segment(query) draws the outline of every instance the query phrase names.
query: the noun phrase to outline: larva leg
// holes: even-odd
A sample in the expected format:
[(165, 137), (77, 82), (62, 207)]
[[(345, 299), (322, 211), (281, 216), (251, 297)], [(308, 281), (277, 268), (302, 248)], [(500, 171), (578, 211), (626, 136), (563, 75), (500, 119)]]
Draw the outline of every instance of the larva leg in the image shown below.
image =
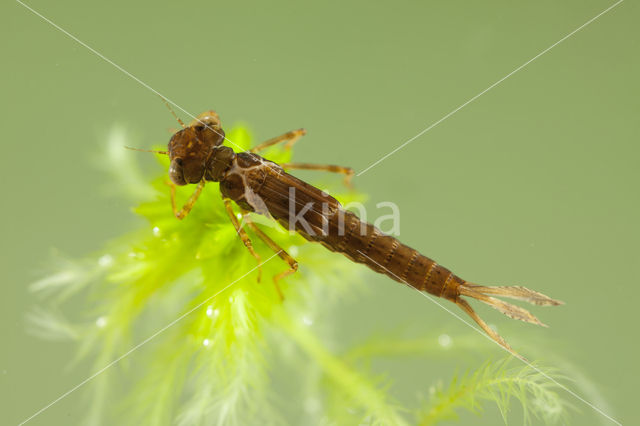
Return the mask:
[(255, 153), (259, 152), (269, 147), (282, 142), (286, 142), (285, 149), (290, 149), (300, 138), (306, 134), (306, 129), (296, 129), (298, 130), (293, 130), (279, 136), (270, 139), (250, 149), (250, 152)]
[(260, 255), (254, 250), (251, 240), (246, 232), (239, 223), (237, 218), (233, 210), (232, 204), (230, 199), (224, 198), (224, 202), (226, 210), (230, 219), (242, 241), (253, 257), (257, 260), (258, 264), (258, 277), (257, 281), (260, 282), (262, 274), (262, 263)]
[(354, 170), (352, 168), (348, 167), (333, 165), (324, 165), (305, 163), (284, 163), (280, 165), (286, 170), (289, 169), (312, 170), (317, 170), (343, 174), (345, 174), (344, 183), (348, 188), (352, 188), (351, 180), (354, 174)]
[(198, 183), (195, 191), (181, 209), (177, 210), (175, 198), (176, 186), (173, 182), (166, 182), (170, 187), (170, 196), (172, 209), (175, 217), (181, 220), (188, 215), (203, 190), (205, 183), (204, 179)]
[(278, 282), (282, 279), (296, 272), (298, 268), (298, 262), (293, 258), (281, 247), (252, 222), (248, 215), (245, 214), (243, 219), (247, 225), (255, 232), (257, 236), (261, 239), (289, 265), (289, 269), (277, 275), (273, 278), (276, 289), (282, 301), (285, 299)]

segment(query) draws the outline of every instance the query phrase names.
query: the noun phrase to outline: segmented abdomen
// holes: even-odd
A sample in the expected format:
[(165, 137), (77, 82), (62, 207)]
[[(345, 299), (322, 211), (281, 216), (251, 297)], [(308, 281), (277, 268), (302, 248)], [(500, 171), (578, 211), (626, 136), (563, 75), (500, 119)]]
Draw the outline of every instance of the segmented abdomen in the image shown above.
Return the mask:
[(281, 170), (282, 169), (265, 169), (265, 173), (273, 175), (271, 179), (267, 177), (252, 185), (253, 189), (264, 201), (271, 215), (289, 230), (296, 231), (311, 241), (319, 242), (332, 251), (341, 253), (356, 262), (364, 264), (375, 271), (382, 273), (399, 282), (407, 284), (419, 290), (428, 292), (436, 296), (454, 300), (459, 296), (458, 287), (464, 281), (451, 273), (448, 269), (438, 264), (414, 249), (403, 244), (397, 239), (384, 233), (372, 225), (362, 221), (353, 213), (343, 209), (335, 198)]
[(343, 215), (344, 231), (341, 236), (338, 223), (328, 227), (330, 232), (310, 239), (320, 242), (332, 251), (340, 252), (354, 261), (366, 265), (374, 271), (382, 273), (399, 282), (407, 284), (419, 290), (428, 292), (436, 296), (455, 300), (458, 296), (457, 286), (464, 281), (433, 260), (421, 254), (416, 250), (402, 243), (396, 238), (384, 233), (374, 226), (361, 220), (353, 213), (341, 209), (331, 218), (330, 222), (335, 222), (341, 220), (338, 216)]

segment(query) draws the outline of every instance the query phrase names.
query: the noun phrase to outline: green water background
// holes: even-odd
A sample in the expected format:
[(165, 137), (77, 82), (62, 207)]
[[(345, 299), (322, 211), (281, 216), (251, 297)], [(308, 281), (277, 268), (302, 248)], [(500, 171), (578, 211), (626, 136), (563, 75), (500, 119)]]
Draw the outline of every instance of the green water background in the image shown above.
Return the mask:
[[(567, 302), (562, 308), (534, 310), (551, 328), (542, 330), (509, 321), (483, 309), (510, 339), (547, 349), (536, 358), (552, 366), (558, 356), (589, 380), (604, 399), (595, 403), (624, 424), (637, 423), (638, 331), (640, 196), (638, 5), (628, 0), (353, 181), (369, 198), (372, 215), (378, 202), (393, 201), (401, 208), (401, 239), (468, 279), (481, 283), (521, 283)], [(214, 107), (226, 123), (248, 121), (259, 140), (302, 126), (310, 132), (296, 148), (296, 160), (344, 164), (361, 171), (614, 3), (605, 1), (473, 2), (188, 2), (49, 2), (34, 0), (28, 4), (194, 114)], [(42, 341), (25, 333), (24, 314), (35, 302), (26, 285), (43, 275), (52, 247), (75, 257), (100, 248), (104, 242), (142, 224), (130, 211), (130, 203), (109, 195), (107, 176), (96, 168), (108, 133), (116, 124), (125, 129), (133, 145), (144, 147), (168, 141), (168, 129), (177, 125), (155, 95), (18, 4), (10, 1), (0, 5), (2, 158), (2, 181), (0, 408), (3, 424), (17, 424), (88, 376), (88, 369), (67, 369), (74, 345)], [(341, 306), (338, 336), (346, 344), (382, 330), (394, 330), (408, 324), (426, 333), (443, 330), (453, 338), (470, 332), (466, 326), (427, 300), (381, 276), (364, 271), (370, 291), (357, 302)], [(417, 375), (413, 385), (395, 391), (409, 400), (438, 380), (448, 381), (452, 374), (475, 364), (400, 360), (388, 369), (399, 377)], [(80, 389), (33, 420), (31, 425), (72, 424), (80, 418), (85, 389)], [(567, 393), (564, 397), (581, 411), (572, 416), (573, 425), (614, 424)], [(464, 414), (462, 423), (494, 425), (500, 418), (491, 407), (483, 418)], [(152, 157), (141, 159), (153, 171)], [(488, 349), (497, 358), (500, 350)]]

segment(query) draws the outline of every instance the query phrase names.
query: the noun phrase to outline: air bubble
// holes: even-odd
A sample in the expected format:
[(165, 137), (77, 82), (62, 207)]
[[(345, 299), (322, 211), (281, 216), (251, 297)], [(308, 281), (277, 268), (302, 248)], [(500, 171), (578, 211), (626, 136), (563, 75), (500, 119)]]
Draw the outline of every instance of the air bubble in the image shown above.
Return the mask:
[(98, 265), (101, 267), (106, 267), (110, 266), (113, 262), (113, 258), (111, 255), (107, 254), (105, 254), (98, 259)]
[(102, 316), (98, 318), (97, 317), (96, 323), (97, 327), (102, 328), (104, 328), (107, 324), (107, 318), (103, 316)]
[(452, 342), (452, 340), (450, 336), (446, 334), (440, 334), (442, 335), (438, 336), (438, 342), (442, 347), (446, 348), (450, 346)]

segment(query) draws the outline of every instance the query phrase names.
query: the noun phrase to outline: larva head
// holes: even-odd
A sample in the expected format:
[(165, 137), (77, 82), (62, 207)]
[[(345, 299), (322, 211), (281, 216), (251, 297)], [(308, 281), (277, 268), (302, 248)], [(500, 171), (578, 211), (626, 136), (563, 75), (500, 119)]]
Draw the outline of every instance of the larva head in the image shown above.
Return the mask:
[(200, 117), (201, 122), (197, 122), (193, 125), (185, 128), (179, 131), (173, 135), (168, 145), (168, 153), (171, 161), (170, 165), (169, 174), (172, 181), (177, 185), (184, 185), (197, 183), (202, 180), (205, 175), (207, 164), (215, 147), (221, 145), (224, 140), (224, 132), (220, 126), (220, 122), (216, 115)]

